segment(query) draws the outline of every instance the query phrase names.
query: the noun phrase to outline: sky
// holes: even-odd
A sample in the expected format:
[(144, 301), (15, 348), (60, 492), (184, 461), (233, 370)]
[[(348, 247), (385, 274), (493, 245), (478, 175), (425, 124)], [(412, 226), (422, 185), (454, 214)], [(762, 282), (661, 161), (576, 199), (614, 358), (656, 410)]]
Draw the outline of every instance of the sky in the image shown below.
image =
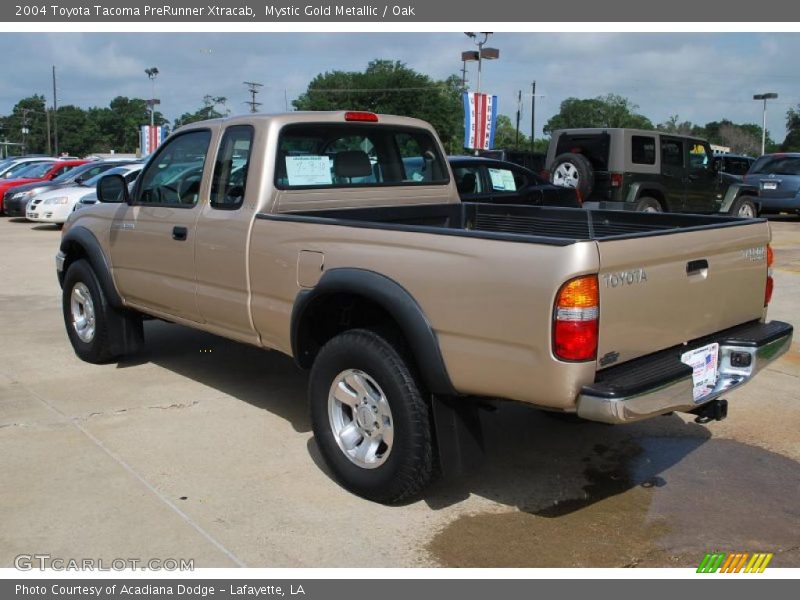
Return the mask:
[[(132, 33), (4, 33), (0, 38), (0, 55), (5, 58), (0, 74), (0, 113), (8, 114), (17, 100), (35, 93), (44, 94), (52, 105), (51, 65), (56, 65), (59, 106), (73, 104), (83, 107), (106, 106), (114, 96), (151, 97), (151, 84), (144, 70), (154, 66), (160, 71), (155, 83), (155, 96), (161, 100), (161, 110), (170, 121), (183, 113), (198, 110), (205, 95), (226, 96), (232, 114), (246, 112), (248, 96), (244, 80), (264, 83), (258, 98), (263, 112), (279, 112), (305, 89), (315, 74), (332, 70), (363, 70), (371, 59), (395, 59), (438, 80), (461, 71), (460, 52), (476, 48), (463, 33)], [(567, 97), (591, 98), (613, 92), (629, 98), (655, 124), (674, 116), (700, 124), (725, 118), (738, 122), (762, 123), (762, 104), (751, 99), (755, 93), (776, 92), (780, 98), (769, 103), (767, 127), (778, 142), (785, 136), (785, 115), (788, 108), (800, 104), (800, 81), (795, 60), (800, 54), (800, 33), (516, 33), (496, 32), (487, 44), (500, 49), (500, 60), (484, 62), (481, 90), (498, 94), (500, 113), (515, 117), (518, 90), (523, 90), (522, 132), (530, 133), (530, 82), (537, 81), (536, 120), (537, 137), (541, 136), (541, 127)], [(468, 75), (473, 89), (478, 79), (474, 62)]]

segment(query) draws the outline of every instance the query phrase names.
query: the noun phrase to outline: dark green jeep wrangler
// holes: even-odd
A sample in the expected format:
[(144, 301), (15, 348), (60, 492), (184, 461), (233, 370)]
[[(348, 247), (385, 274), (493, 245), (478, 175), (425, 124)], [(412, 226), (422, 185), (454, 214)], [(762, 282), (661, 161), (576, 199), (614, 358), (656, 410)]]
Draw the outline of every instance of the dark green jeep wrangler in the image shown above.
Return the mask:
[(550, 179), (553, 184), (575, 188), (585, 207), (653, 212), (719, 213), (748, 217), (756, 216), (758, 190), (719, 169), (719, 161), (714, 161), (710, 145), (706, 140), (654, 131), (618, 128), (557, 129), (552, 135), (546, 161)]

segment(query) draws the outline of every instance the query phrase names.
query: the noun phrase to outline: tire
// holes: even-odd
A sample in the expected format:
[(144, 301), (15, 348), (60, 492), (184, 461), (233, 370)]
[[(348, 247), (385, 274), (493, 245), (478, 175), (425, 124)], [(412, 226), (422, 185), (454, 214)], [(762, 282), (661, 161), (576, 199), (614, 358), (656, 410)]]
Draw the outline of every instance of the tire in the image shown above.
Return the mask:
[(431, 409), (407, 361), (384, 338), (369, 330), (355, 329), (339, 334), (323, 346), (316, 358), (310, 373), (309, 394), (312, 426), (316, 441), (324, 460), (342, 486), (363, 498), (385, 504), (392, 504), (408, 500), (419, 494), (433, 478), (434, 463)]
[(744, 218), (754, 218), (758, 216), (758, 210), (754, 201), (749, 196), (741, 196), (734, 201), (729, 211), (729, 215)]
[[(65, 274), (62, 295), (62, 306), (65, 325), (69, 339), (77, 356), (87, 362), (99, 364), (111, 361), (117, 357), (112, 350), (112, 341), (110, 336), (109, 319), (110, 307), (93, 270), (86, 260), (80, 259), (71, 264)], [(85, 323), (82, 328), (78, 315), (83, 315)]]
[(664, 212), (663, 208), (659, 201), (654, 198), (650, 197), (642, 196), (639, 200), (636, 205), (635, 210), (638, 212), (644, 212), (657, 213)]
[(551, 182), (556, 185), (575, 189), (581, 201), (588, 199), (594, 187), (594, 171), (590, 162), (585, 156), (575, 153), (565, 153), (556, 157), (550, 170), (551, 176)]

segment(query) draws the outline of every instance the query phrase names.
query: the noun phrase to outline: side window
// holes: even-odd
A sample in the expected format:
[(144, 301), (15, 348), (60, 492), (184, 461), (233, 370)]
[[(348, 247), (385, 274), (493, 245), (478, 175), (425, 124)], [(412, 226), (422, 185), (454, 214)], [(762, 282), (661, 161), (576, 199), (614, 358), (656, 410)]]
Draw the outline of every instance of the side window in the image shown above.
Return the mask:
[(197, 130), (176, 136), (161, 147), (157, 154), (149, 163), (142, 174), (142, 179), (135, 204), (171, 205), (190, 208), (197, 204), (206, 155), (211, 137), (210, 130)]
[(217, 209), (237, 209), (242, 205), (244, 196), (254, 131), (251, 126), (243, 125), (227, 127), (222, 139), (215, 163), (211, 186), (210, 205)]
[(661, 143), (661, 147), (662, 165), (669, 166), (680, 167), (684, 167), (683, 152), (683, 141), (668, 139), (663, 139)]
[(631, 161), (636, 164), (655, 165), (655, 138), (647, 136), (634, 136), (631, 137)]
[(57, 170), (52, 174), (52, 178), (58, 177), (59, 176), (63, 174), (72, 169), (72, 167), (70, 166), (63, 166)]
[(505, 193), (515, 192), (522, 186), (517, 184), (522, 182), (515, 178), (515, 173), (509, 169), (497, 168), (488, 167), (488, 171), (493, 191), (496, 192), (507, 192)]
[(691, 169), (703, 169), (708, 167), (710, 155), (706, 148), (703, 144), (696, 142), (690, 142), (689, 163)]
[(459, 195), (470, 195), (484, 192), (481, 179), (479, 167), (462, 167), (454, 169), (454, 177)]

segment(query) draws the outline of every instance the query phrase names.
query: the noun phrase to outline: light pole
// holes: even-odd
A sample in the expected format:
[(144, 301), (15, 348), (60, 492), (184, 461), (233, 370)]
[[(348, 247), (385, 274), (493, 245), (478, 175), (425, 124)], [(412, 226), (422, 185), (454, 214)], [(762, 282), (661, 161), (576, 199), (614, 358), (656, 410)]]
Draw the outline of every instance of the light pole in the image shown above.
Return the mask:
[(766, 131), (766, 120), (767, 104), (767, 100), (772, 99), (778, 99), (778, 93), (765, 93), (763, 94), (757, 94), (753, 96), (753, 100), (759, 100), (763, 101), (762, 130), (762, 139), (761, 154), (764, 155), (765, 153)]
[(150, 109), (150, 125), (154, 127), (154, 118), (155, 106), (161, 102), (155, 98), (155, 80), (159, 72), (158, 67), (145, 68), (145, 72), (151, 82), (151, 99), (148, 100), (146, 104)]
[[(478, 51), (472, 51), (462, 52), (462, 62), (478, 61), (477, 87), (476, 92), (480, 93), (481, 87), (482, 61), (485, 60), (499, 59), (499, 50), (495, 48), (484, 48), (489, 37), (494, 32), (465, 32), (465, 35), (474, 40), (478, 47)], [(480, 34), (484, 37), (481, 41), (477, 41)]]

